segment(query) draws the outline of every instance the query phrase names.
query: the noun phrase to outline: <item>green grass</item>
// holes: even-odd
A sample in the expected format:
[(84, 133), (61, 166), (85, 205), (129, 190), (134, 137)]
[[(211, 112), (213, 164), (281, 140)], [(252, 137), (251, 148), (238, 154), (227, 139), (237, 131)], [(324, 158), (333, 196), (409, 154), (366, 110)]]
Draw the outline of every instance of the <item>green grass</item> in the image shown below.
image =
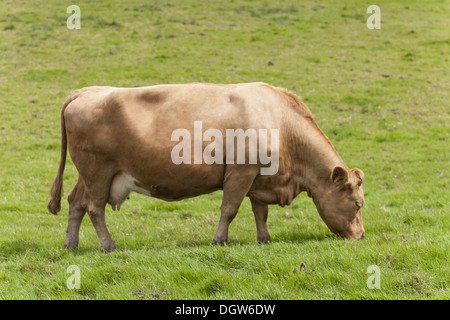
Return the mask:
[[(366, 6), (357, 1), (289, 1), (279, 2), (234, 0), (230, 1), (189, 1), (77, 2), (81, 9), (81, 30), (67, 30), (66, 25), (68, 3), (61, 1), (2, 1), (0, 15), (0, 299), (448, 299), (450, 238), (449, 147), (449, 73), (450, 39), (448, 21), (450, 5), (448, 1), (378, 1), (381, 11), (381, 31), (366, 28)], [(207, 82), (231, 83), (261, 81), (290, 89), (301, 96), (348, 166), (361, 168), (365, 173), (366, 206), (363, 213), (366, 236), (362, 241), (345, 241), (331, 234), (319, 217), (311, 200), (302, 193), (289, 208), (270, 207), (268, 226), (274, 242), (270, 245), (257, 245), (254, 220), (249, 201), (245, 200), (238, 215), (231, 225), (228, 246), (220, 247), (210, 245), (219, 219), (221, 192), (173, 203), (169, 203), (133, 194), (119, 213), (107, 209), (107, 223), (119, 250), (110, 254), (103, 254), (89, 218), (82, 223), (79, 250), (63, 250), (68, 206), (64, 200), (61, 215), (51, 216), (46, 210), (50, 186), (57, 169), (60, 149), (60, 108), (71, 90), (92, 85), (105, 85), (131, 87), (167, 83)], [(66, 287), (69, 265), (78, 265), (81, 273), (81, 288), (71, 290)], [(367, 289), (367, 267), (379, 265), (381, 289)], [(77, 172), (69, 159), (65, 174), (66, 196), (76, 181)], [(306, 269), (298, 270), (304, 261)]]

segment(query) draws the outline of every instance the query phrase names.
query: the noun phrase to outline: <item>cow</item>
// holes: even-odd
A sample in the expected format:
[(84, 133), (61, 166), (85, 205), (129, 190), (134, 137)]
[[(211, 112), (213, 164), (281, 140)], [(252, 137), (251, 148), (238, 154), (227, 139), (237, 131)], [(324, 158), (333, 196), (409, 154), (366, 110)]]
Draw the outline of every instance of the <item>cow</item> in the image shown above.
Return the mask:
[[(61, 153), (59, 167), (51, 188), (48, 210), (55, 215), (60, 211), (63, 186), (63, 174), (68, 150), (78, 173), (78, 181), (68, 197), (69, 208), (67, 232), (64, 247), (77, 249), (81, 222), (87, 211), (99, 238), (102, 250), (107, 252), (117, 249), (105, 221), (105, 208), (108, 203), (114, 209), (119, 209), (132, 191), (167, 201), (174, 201), (223, 190), (220, 220), (212, 243), (223, 244), (227, 243), (229, 225), (235, 217), (244, 198), (249, 196), (256, 223), (258, 243), (269, 243), (271, 239), (267, 226), (268, 205), (288, 206), (299, 193), (304, 192), (312, 199), (321, 218), (332, 232), (344, 238), (361, 239), (365, 232), (362, 219), (362, 207), (364, 203), (363, 183), (364, 173), (358, 168), (348, 169), (327, 137), (318, 126), (311, 112), (298, 96), (288, 90), (263, 83), (223, 84), (190, 83), (128, 88), (100, 86), (88, 87), (73, 91), (63, 104), (61, 115)], [(256, 145), (244, 145), (245, 161), (225, 161), (226, 153), (243, 151), (236, 146), (229, 148), (230, 141), (220, 143), (204, 137), (208, 128), (225, 137), (231, 129), (245, 132), (276, 132), (278, 137), (268, 135), (255, 147), (277, 157), (271, 165), (259, 158), (249, 161), (251, 149)], [(193, 141), (194, 154), (183, 154), (191, 150), (191, 142), (184, 142), (187, 149), (179, 151), (181, 136), (173, 133), (180, 131), (195, 136), (194, 124), (202, 124), (199, 134), (205, 133), (200, 143)], [(213, 145), (218, 160), (223, 153), (224, 161), (209, 162), (205, 159), (194, 158)], [(276, 169), (268, 174), (261, 173), (270, 166)], [(182, 161), (173, 159), (174, 154), (182, 157)]]

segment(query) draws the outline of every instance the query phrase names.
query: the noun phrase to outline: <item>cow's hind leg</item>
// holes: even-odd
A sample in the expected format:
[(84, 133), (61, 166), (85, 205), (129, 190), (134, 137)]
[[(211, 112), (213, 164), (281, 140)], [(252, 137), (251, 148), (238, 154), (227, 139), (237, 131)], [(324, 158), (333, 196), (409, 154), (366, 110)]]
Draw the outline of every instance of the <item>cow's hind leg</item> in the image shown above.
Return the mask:
[(260, 202), (250, 197), (253, 212), (255, 217), (257, 232), (257, 239), (258, 243), (271, 243), (271, 238), (266, 224), (268, 215), (268, 205)]
[(116, 249), (116, 245), (111, 236), (108, 230), (105, 219), (105, 210), (106, 202), (95, 200), (90, 200), (87, 209), (90, 218), (93, 224), (100, 242), (102, 249), (102, 251), (106, 252), (110, 252)]
[(85, 196), (83, 202), (85, 202), (83, 205), (87, 212), (92, 222), (98, 236), (103, 252), (109, 252), (115, 250), (116, 246), (108, 230), (105, 219), (105, 209), (109, 196), (110, 188), (114, 174), (116, 173), (114, 166), (106, 161), (102, 162), (91, 161), (89, 166), (88, 166), (81, 172), (85, 185)]
[(257, 174), (254, 170), (238, 170), (236, 166), (229, 166), (226, 171), (223, 188), (223, 198), (221, 208), (221, 215), (218, 228), (213, 239), (213, 243), (222, 245), (226, 243), (228, 238), (228, 229), (230, 224), (236, 215), (241, 204), (248, 192)]
[(85, 215), (86, 211), (82, 203), (85, 189), (84, 184), (80, 176), (76, 185), (68, 197), (69, 207), (68, 224), (66, 233), (66, 237), (64, 245), (65, 248), (74, 249), (78, 247), (80, 225)]

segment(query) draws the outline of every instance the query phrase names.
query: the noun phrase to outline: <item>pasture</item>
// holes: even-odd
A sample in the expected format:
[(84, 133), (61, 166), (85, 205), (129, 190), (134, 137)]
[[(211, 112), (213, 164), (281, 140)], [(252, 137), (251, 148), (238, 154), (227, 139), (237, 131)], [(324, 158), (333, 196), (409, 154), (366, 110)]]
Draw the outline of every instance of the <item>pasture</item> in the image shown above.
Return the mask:
[[(81, 29), (69, 30), (66, 25), (68, 3), (63, 1), (20, 1), (4, 0), (0, 12), (0, 299), (448, 299), (450, 235), (449, 118), (449, 24), (450, 1), (376, 1), (381, 10), (381, 29), (369, 30), (366, 25), (368, 4), (357, 1), (190, 1), (77, 1), (81, 11)], [(245, 200), (230, 227), (228, 244), (222, 247), (210, 245), (220, 217), (221, 192), (170, 203), (136, 194), (117, 212), (107, 207), (106, 222), (119, 250), (108, 254), (102, 253), (96, 233), (88, 216), (81, 225), (79, 250), (63, 249), (68, 207), (66, 197), (77, 181), (77, 172), (69, 157), (64, 176), (64, 195), (61, 214), (53, 216), (46, 209), (50, 187), (57, 169), (60, 153), (60, 112), (63, 102), (72, 90), (93, 85), (128, 87), (190, 82), (235, 83), (261, 81), (293, 91), (301, 97), (348, 167), (364, 170), (365, 205), (363, 211), (365, 238), (359, 241), (344, 240), (332, 234), (320, 218), (312, 201), (302, 192), (289, 207), (270, 206), (268, 224), (273, 243), (264, 246), (257, 243), (255, 223), (249, 200)], [(68, 266), (78, 266), (81, 276), (79, 289), (67, 287)], [(380, 288), (370, 288), (368, 268), (373, 265), (379, 268)]]

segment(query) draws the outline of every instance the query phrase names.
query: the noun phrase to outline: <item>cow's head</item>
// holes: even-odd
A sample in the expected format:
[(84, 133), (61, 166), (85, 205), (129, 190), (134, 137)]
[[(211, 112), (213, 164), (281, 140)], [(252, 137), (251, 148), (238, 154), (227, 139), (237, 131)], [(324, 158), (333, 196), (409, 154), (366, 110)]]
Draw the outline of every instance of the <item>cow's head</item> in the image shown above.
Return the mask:
[(364, 195), (362, 187), (362, 183), (364, 178), (364, 174), (361, 170), (356, 168), (351, 170), (341, 167), (335, 167), (328, 181), (319, 193), (314, 195), (313, 199), (316, 206), (321, 217), (332, 232), (345, 238), (358, 239), (363, 238), (365, 231), (363, 225), (361, 209), (364, 203)]

